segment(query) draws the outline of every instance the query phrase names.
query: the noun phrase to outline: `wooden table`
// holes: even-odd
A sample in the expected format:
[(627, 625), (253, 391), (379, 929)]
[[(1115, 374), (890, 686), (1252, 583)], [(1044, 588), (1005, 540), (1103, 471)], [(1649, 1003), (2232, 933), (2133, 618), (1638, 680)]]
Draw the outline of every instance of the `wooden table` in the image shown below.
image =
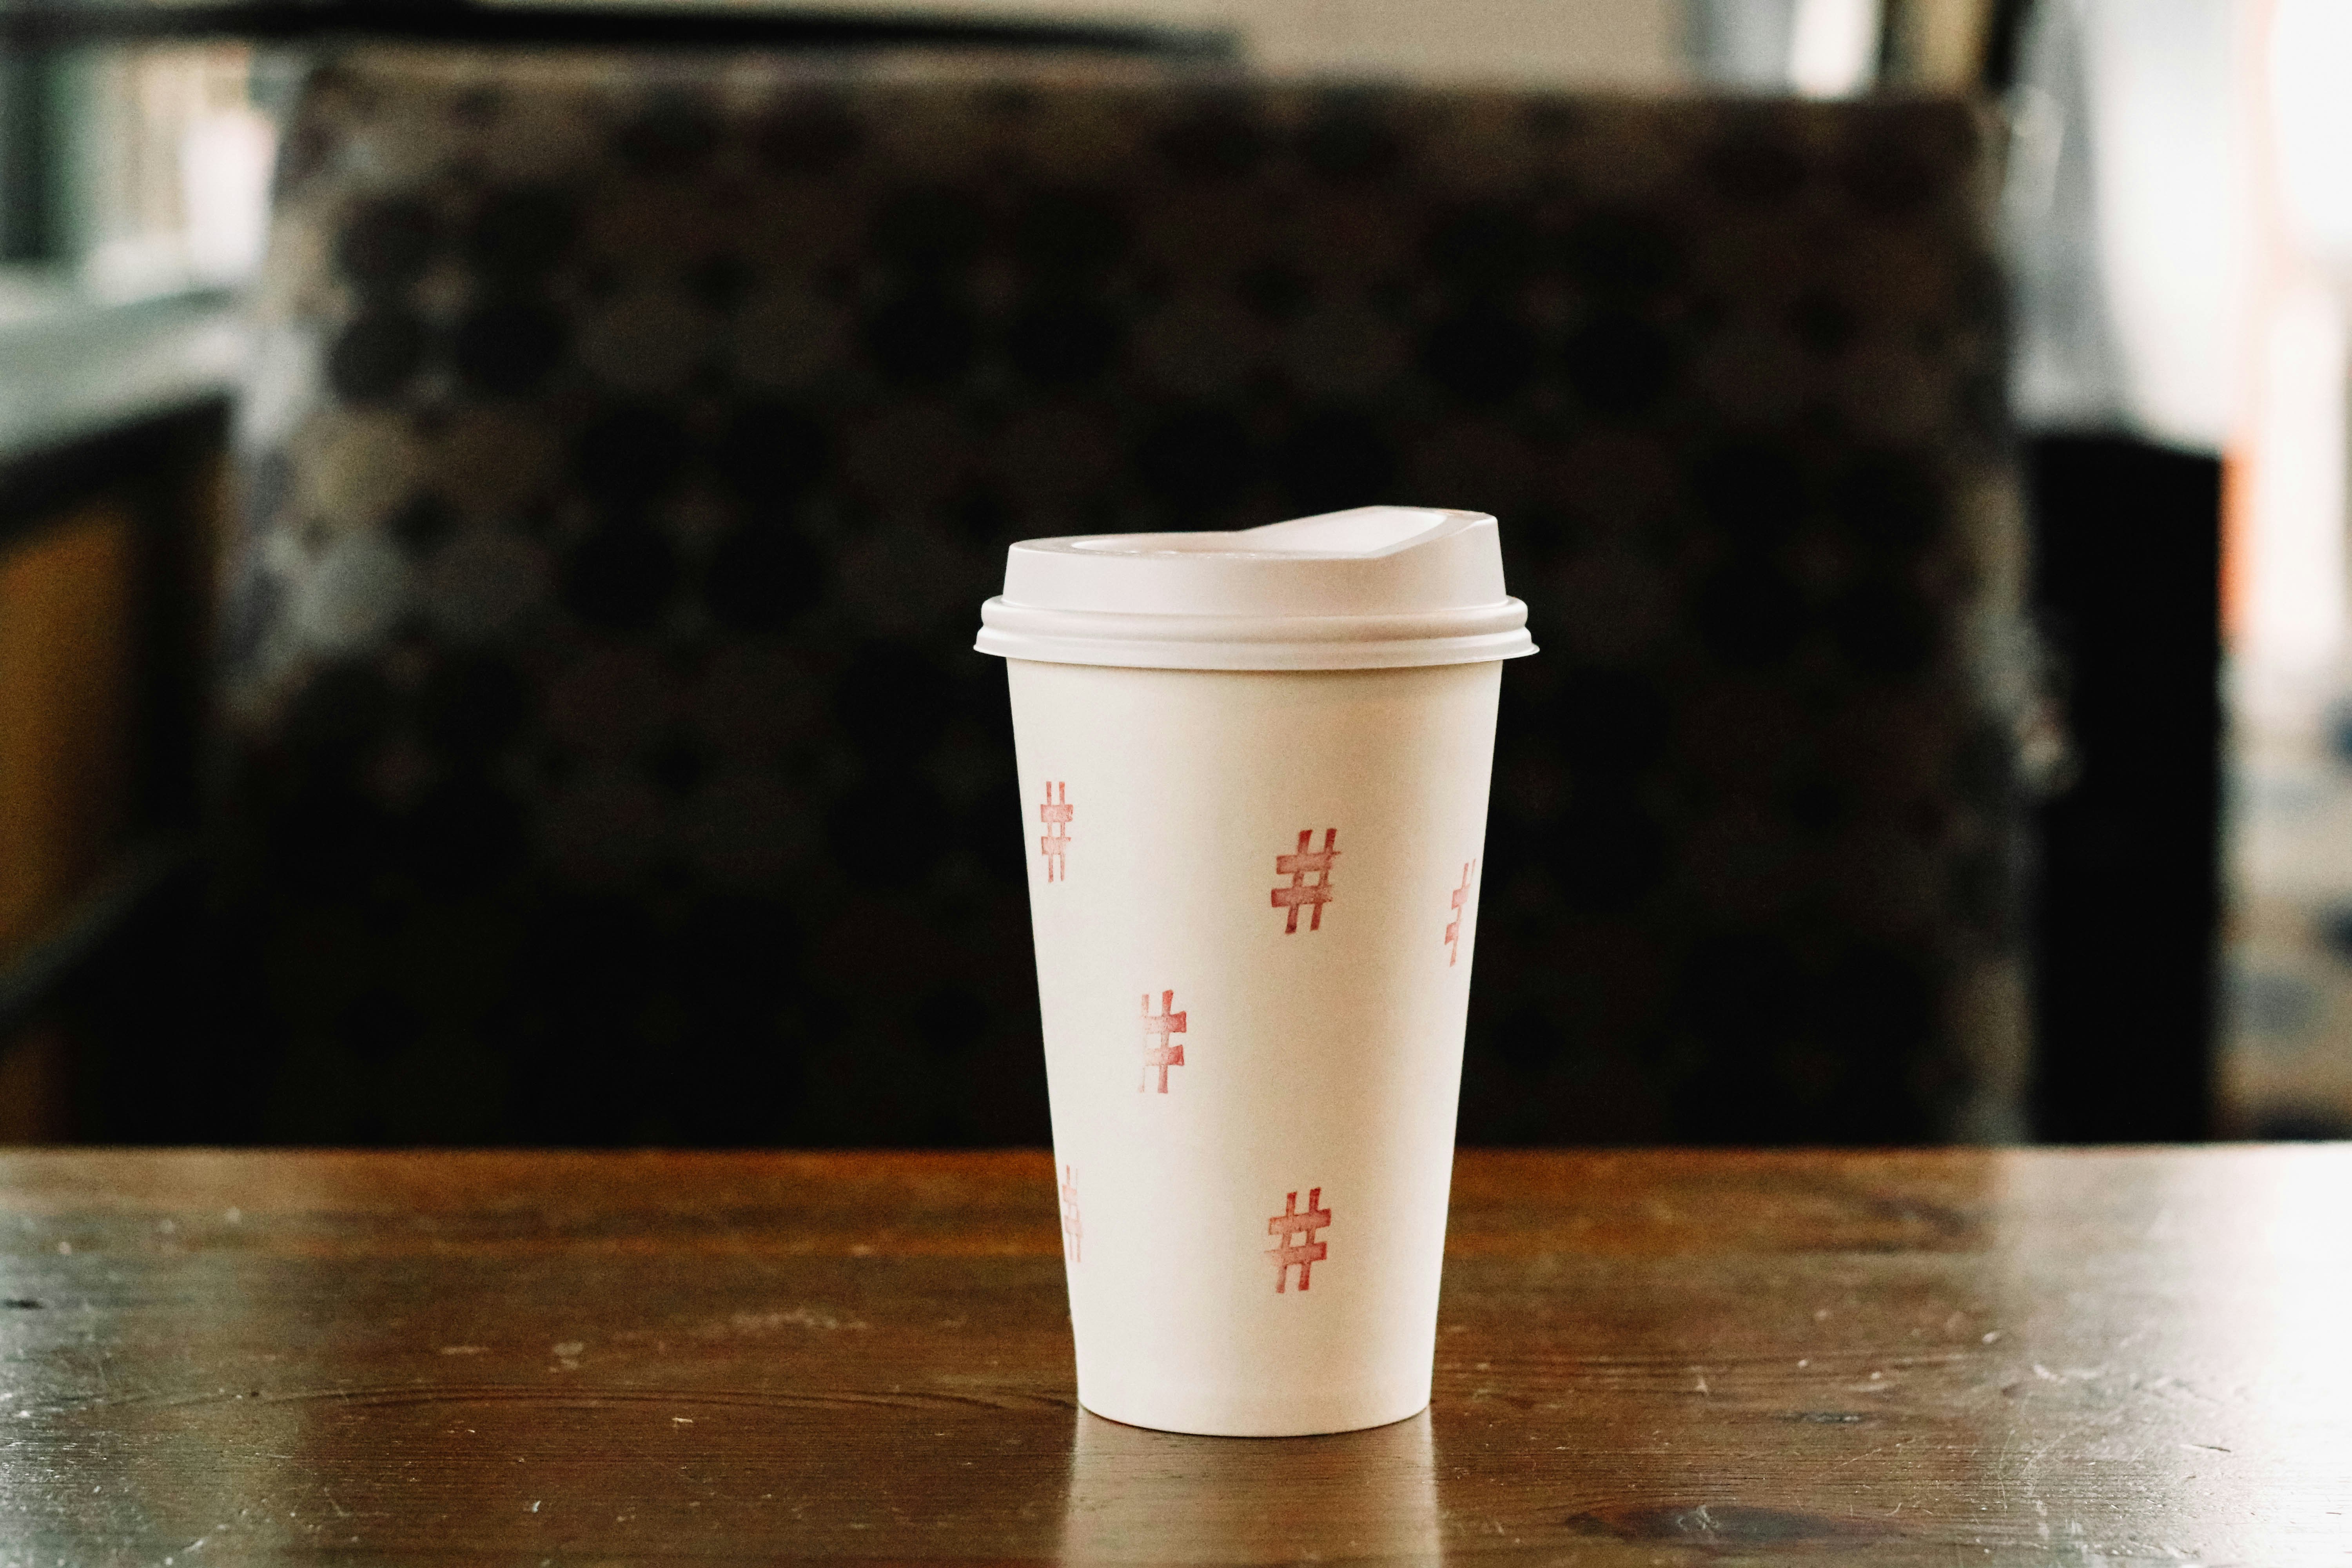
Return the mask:
[(2113, 1153), (1465, 1153), (1458, 1165), (1433, 1408), (1396, 1427), (1330, 1438), (1218, 1441), (1122, 1428), (1075, 1407), (1054, 1185), (1045, 1155), (29, 1153), (1, 1157), (0, 1563), (205, 1565), (278, 1561), (520, 1563), (803, 1557), (1211, 1562), (1456, 1556), (1598, 1563), (2352, 1563), (2352, 1147)]

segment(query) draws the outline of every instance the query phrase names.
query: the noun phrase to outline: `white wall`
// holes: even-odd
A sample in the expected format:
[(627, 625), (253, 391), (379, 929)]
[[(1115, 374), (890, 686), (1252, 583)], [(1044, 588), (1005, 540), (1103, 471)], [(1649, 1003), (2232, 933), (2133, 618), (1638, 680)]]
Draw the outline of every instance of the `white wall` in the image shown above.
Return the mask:
[(1535, 82), (1591, 88), (1656, 88), (1685, 80), (1685, 0), (826, 0), (825, 10), (1096, 19), (1228, 28), (1239, 35), (1251, 63), (1270, 73), (1352, 76), (1403, 75), (1455, 81)]

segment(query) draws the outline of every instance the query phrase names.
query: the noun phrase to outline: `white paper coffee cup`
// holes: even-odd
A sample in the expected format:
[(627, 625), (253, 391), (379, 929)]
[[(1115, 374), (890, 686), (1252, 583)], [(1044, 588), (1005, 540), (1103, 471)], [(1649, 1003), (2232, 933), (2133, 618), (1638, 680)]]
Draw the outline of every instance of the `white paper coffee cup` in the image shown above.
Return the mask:
[(1017, 544), (978, 646), (1008, 658), (1081, 1404), (1113, 1420), (1188, 1433), (1267, 1436), (1342, 1431), (1401, 1420), (1427, 1404), (1501, 658), (1531, 652), (1520, 605), (1504, 595), (1495, 521), (1479, 514), (1370, 507), (1232, 534), (1109, 536)]

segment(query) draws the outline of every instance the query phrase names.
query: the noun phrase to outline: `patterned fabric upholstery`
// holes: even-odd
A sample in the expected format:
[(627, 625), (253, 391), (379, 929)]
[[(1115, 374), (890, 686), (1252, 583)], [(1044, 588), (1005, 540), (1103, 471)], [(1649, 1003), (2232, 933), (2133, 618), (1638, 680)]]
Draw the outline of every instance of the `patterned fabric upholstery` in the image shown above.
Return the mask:
[(1291, 88), (1202, 77), (366, 50), (317, 75), (291, 124), (240, 446), (245, 505), (225, 572), (219, 865), (256, 1131), (276, 1138), (964, 1143), (1042, 1141), (1046, 1123), (1022, 860), (1034, 804), (1013, 773), (1002, 667), (969, 646), (1012, 539), (1086, 531), (1235, 526), (1385, 499), (1494, 510), (1543, 654), (1507, 673), (1462, 1128), (1467, 1140), (1906, 1140), (2002, 1131), (2016, 1105), (2010, 652), (2015, 528), (1998, 405), (1999, 319), (1976, 119), (1958, 104), (1641, 103), (1511, 93)]

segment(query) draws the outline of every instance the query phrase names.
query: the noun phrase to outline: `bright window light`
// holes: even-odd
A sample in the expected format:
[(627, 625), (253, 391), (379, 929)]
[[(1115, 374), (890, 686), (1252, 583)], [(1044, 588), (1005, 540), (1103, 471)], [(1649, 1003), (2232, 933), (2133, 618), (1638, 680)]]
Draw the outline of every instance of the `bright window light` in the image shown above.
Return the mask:
[(2342, 0), (2277, 0), (2269, 59), (2280, 183), (2288, 222), (2297, 238), (2322, 260), (2341, 264), (2352, 261), (2352, 93), (2345, 89), (2352, 73), (2352, 6)]
[(1874, 75), (1881, 19), (1880, 0), (1800, 0), (1794, 15), (1790, 70), (1791, 84), (1801, 95), (1815, 98), (1850, 97), (1867, 87)]

